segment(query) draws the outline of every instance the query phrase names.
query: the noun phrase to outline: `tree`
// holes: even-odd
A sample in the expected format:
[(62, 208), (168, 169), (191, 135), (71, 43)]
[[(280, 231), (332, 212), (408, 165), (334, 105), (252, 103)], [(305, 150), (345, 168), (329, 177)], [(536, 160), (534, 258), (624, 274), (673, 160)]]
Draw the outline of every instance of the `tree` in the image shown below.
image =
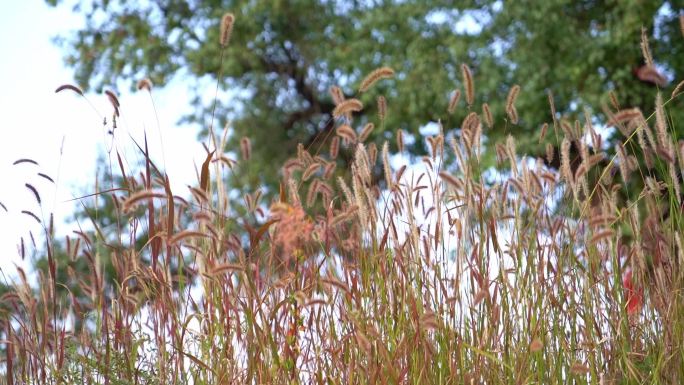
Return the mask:
[[(79, 84), (100, 89), (105, 85), (122, 86), (147, 77), (160, 86), (184, 68), (190, 76), (218, 78), (222, 90), (240, 90), (236, 99), (217, 106), (215, 126), (221, 126), (229, 116), (234, 128), (232, 148), (237, 148), (240, 137), (247, 136), (253, 141), (253, 166), (241, 173), (235, 186), (273, 184), (277, 179), (278, 166), (293, 153), (297, 143), (320, 144), (322, 134), (335, 128), (330, 116), (334, 105), (327, 89), (338, 84), (347, 96), (358, 95), (367, 106), (360, 118), (361, 125), (375, 114), (374, 96), (385, 94), (390, 110), (383, 131), (377, 130), (373, 139), (383, 141), (400, 128), (412, 134), (429, 121), (446, 120), (445, 105), (451, 91), (462, 84), (459, 67), (463, 62), (472, 68), (479, 97), (472, 109), (486, 101), (494, 112), (502, 112), (505, 95), (517, 80), (522, 89), (516, 105), (521, 113), (517, 125), (500, 121), (486, 134), (492, 139), (515, 132), (521, 151), (541, 155), (545, 144), (538, 145), (537, 133), (542, 122), (552, 122), (546, 93), (553, 93), (558, 120), (562, 115), (571, 121), (583, 115), (583, 106), (607, 104), (609, 91), (614, 91), (621, 107), (640, 107), (649, 115), (657, 87), (643, 83), (634, 73), (643, 61), (639, 45), (642, 27), (646, 28), (657, 65), (669, 80), (678, 79), (684, 68), (681, 58), (683, 44), (674, 44), (682, 38), (676, 11), (681, 5), (678, 1), (654, 2), (549, 1), (504, 3), (497, 1), (315, 1), (199, 2), (171, 1), (140, 4), (121, 1), (95, 0), (74, 10), (85, 15), (86, 27), (60, 40), (68, 52), (67, 63), (74, 68)], [(367, 73), (385, 64), (397, 72), (396, 78), (360, 96), (357, 91), (359, 82)], [(219, 23), (224, 12), (234, 12), (236, 20), (230, 43), (223, 56), (219, 43)], [(208, 128), (212, 110), (197, 97), (195, 102), (201, 111), (188, 119)], [(422, 154), (426, 148), (420, 139), (408, 148), (413, 154)], [(455, 127), (467, 111), (461, 108), (447, 128)], [(594, 117), (605, 119), (600, 111), (594, 111)], [(556, 142), (561, 139), (551, 136), (546, 141)], [(676, 82), (670, 81), (666, 87), (669, 91)]]

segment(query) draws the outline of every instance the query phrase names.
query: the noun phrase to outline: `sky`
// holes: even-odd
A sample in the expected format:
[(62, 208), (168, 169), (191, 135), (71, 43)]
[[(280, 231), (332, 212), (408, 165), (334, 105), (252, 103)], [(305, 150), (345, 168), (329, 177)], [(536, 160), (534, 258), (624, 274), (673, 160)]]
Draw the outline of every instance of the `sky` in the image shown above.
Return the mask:
[[(70, 6), (50, 7), (42, 0), (2, 1), (0, 16), (0, 47), (3, 57), (0, 61), (0, 166), (0, 201), (7, 209), (0, 208), (0, 268), (5, 276), (12, 276), (16, 270), (15, 264), (24, 267), (30, 266), (31, 232), (38, 241), (43, 230), (37, 221), (21, 211), (29, 211), (48, 224), (50, 213), (54, 213), (57, 234), (62, 237), (76, 228), (75, 223), (65, 224), (75, 207), (74, 198), (95, 192), (95, 168), (98, 154), (108, 156), (107, 149), (112, 148), (112, 141), (103, 128), (103, 118), (111, 119), (111, 106), (104, 94), (87, 93), (85, 99), (70, 91), (54, 92), (62, 84), (74, 84), (72, 71), (63, 63), (64, 51), (53, 42), (53, 37), (71, 32), (83, 24), (82, 17), (71, 13)], [(155, 85), (151, 95), (145, 92), (119, 94), (121, 117), (114, 144), (131, 164), (140, 159), (128, 134), (140, 141), (146, 131), (154, 161), (166, 164), (174, 192), (184, 196), (188, 185), (196, 184), (195, 164), (202, 163), (204, 152), (197, 138), (197, 128), (175, 124), (182, 115), (192, 111), (188, 95), (189, 80), (176, 79), (169, 85)], [(27, 256), (23, 262), (17, 249), (22, 236), (25, 240)], [(27, 187), (27, 183), (36, 189), (41, 200), (40, 206), (33, 192)], [(38, 165), (27, 162), (12, 164), (19, 159), (33, 159)], [(46, 174), (57, 183), (52, 184), (38, 173)], [(154, 114), (153, 103), (157, 110), (158, 121)], [(163, 143), (161, 152), (160, 130)]]

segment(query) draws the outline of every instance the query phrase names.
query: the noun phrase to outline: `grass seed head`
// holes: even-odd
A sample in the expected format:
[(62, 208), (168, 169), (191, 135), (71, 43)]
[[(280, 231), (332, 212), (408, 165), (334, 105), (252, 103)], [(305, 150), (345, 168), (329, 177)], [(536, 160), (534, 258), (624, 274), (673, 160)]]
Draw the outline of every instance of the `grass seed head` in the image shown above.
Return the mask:
[(382, 79), (392, 78), (395, 73), (393, 69), (385, 66), (377, 69), (373, 71), (362, 80), (359, 90), (360, 93), (364, 93), (378, 81)]
[(348, 113), (361, 111), (363, 108), (363, 104), (357, 99), (347, 99), (338, 104), (334, 109), (332, 113), (334, 118), (338, 118)]
[(230, 13), (225, 13), (222, 18), (220, 29), (220, 45), (225, 48), (229, 43), (232, 32), (235, 19), (234, 14)]
[(471, 69), (465, 64), (462, 64), (461, 67), (462, 74), (465, 91), (467, 104), (469, 106), (473, 105), (475, 94), (474, 86)]

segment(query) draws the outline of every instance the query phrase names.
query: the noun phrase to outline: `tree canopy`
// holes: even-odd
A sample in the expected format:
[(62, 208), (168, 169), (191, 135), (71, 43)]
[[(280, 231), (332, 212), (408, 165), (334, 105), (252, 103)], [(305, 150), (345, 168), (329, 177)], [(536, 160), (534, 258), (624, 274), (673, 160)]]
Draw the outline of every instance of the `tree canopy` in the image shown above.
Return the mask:
[[(514, 133), (520, 152), (542, 156), (547, 141), (558, 147), (561, 137), (550, 135), (540, 144), (538, 131), (542, 123), (583, 118), (585, 106), (608, 104), (608, 93), (612, 90), (621, 108), (639, 107), (649, 116), (658, 87), (672, 90), (683, 72), (682, 45), (672, 43), (682, 38), (678, 14), (682, 2), (623, 1), (619, 2), (550, 0), (541, 2), (461, 1), (446, 0), (368, 1), (332, 0), (248, 1), (190, 1), (138, 2), (95, 0), (77, 5), (75, 9), (86, 19), (85, 28), (60, 37), (68, 64), (74, 68), (77, 83), (86, 88), (133, 87), (141, 78), (150, 78), (155, 85), (162, 86), (177, 74), (217, 80), (222, 90), (232, 90), (235, 98), (218, 100), (215, 128), (230, 120), (233, 130), (230, 148), (237, 149), (242, 136), (252, 140), (252, 166), (239, 172), (235, 186), (273, 185), (284, 160), (295, 152), (298, 143), (320, 144), (323, 134), (335, 128), (331, 113), (335, 106), (329, 87), (339, 85), (347, 97), (357, 97), (367, 106), (354, 123), (363, 125), (376, 115), (375, 98), (383, 94), (389, 109), (382, 129), (376, 129), (370, 139), (380, 143), (400, 129), (415, 134), (422, 125), (442, 119), (448, 129), (456, 128), (469, 110), (480, 111), (480, 104), (487, 103), (495, 116), (503, 116), (506, 95), (516, 82), (522, 87), (516, 103), (520, 115), (517, 123), (501, 120), (484, 134), (492, 140)], [(460, 64), (467, 64), (473, 72), (477, 98), (469, 108), (460, 108), (450, 117), (445, 109), (452, 91), (463, 88)], [(643, 27), (650, 42), (658, 82), (638, 77), (638, 69), (644, 65), (640, 44)], [(358, 92), (359, 83), (369, 72), (384, 65), (393, 68), (397, 75), (362, 94)], [(198, 113), (187, 118), (206, 130), (211, 122), (211, 106), (198, 95), (194, 98)], [(221, 16), (228, 10), (235, 15), (234, 30), (224, 53), (219, 42)], [(422, 139), (406, 143), (412, 154), (423, 154), (426, 149)], [(551, 117), (548, 94), (553, 95), (557, 116)], [(600, 109), (591, 115), (606, 121)]]

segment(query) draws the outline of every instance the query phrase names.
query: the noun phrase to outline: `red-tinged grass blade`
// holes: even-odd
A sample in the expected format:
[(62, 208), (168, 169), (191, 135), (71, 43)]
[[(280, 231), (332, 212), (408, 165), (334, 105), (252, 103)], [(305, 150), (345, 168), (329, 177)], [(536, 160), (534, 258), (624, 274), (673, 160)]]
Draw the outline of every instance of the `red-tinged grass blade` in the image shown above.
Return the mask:
[(252, 249), (255, 250), (258, 245), (260, 241), (263, 236), (274, 223), (278, 222), (278, 220), (274, 219), (268, 221), (258, 228), (256, 232), (252, 233), (250, 233), (250, 244)]
[(116, 152), (117, 158), (117, 159), (120, 169), (122, 175), (123, 187), (128, 188), (128, 180), (119, 151)]
[[(148, 201), (148, 226), (149, 238), (152, 242), (151, 246), (152, 248), (152, 252), (153, 270), (155, 270), (159, 255), (161, 246), (161, 239), (157, 236), (155, 213), (154, 199), (150, 198)], [(145, 150), (144, 152), (146, 161), (145, 166), (145, 181), (147, 190), (152, 188), (151, 181), (151, 161), (149, 157), (149, 151), (147, 138), (145, 132), (144, 137), (144, 142)]]
[(379, 249), (380, 251), (384, 251), (387, 244), (389, 233), (389, 228), (390, 227), (386, 228), (380, 242)]
[(148, 152), (144, 149), (140, 145), (133, 137), (129, 137), (143, 155), (153, 171), (154, 171), (154, 174), (158, 176), (162, 176), (163, 174), (155, 164), (150, 158)]
[(101, 304), (102, 308), (102, 327), (102, 331), (105, 337), (105, 359), (104, 366), (105, 368), (104, 373), (105, 385), (109, 385), (109, 372), (111, 352), (111, 346), (109, 334), (109, 330), (107, 305), (104, 302)]
[[(165, 175), (164, 182), (164, 188), (167, 195), (167, 207), (166, 230), (166, 235), (168, 239), (174, 235), (175, 205), (168, 175)], [(166, 243), (167, 263), (169, 262), (172, 254), (172, 249), (171, 245), (168, 241)]]
[(280, 183), (279, 187), (280, 187), (279, 195), (280, 201), (281, 203), (285, 203), (287, 201), (287, 197), (286, 188), (284, 183)]
[(59, 345), (57, 361), (57, 369), (60, 370), (63, 368), (65, 355), (66, 330), (66, 328), (65, 324), (62, 328), (59, 338)]
[(7, 339), (6, 346), (6, 359), (7, 381), (8, 385), (14, 385), (14, 373), (13, 348), (12, 327), (10, 322), (6, 322), (6, 335)]
[(206, 158), (202, 165), (201, 169), (200, 180), (200, 187), (204, 192), (208, 192), (210, 174), (209, 167), (212, 157), (215, 151), (212, 151), (208, 153)]
[(169, 179), (167, 174), (164, 180), (164, 185), (165, 191), (167, 195), (167, 226), (166, 231), (168, 236), (172, 235), (174, 231), (175, 209), (175, 204), (172, 193)]
[(491, 238), (491, 242), (494, 249), (497, 253), (501, 252), (496, 232), (496, 227), (495, 218), (491, 217), (489, 223), (489, 227)]
[(636, 286), (632, 278), (632, 270), (626, 272), (623, 279), (623, 284), (625, 293), (627, 313), (631, 315), (638, 313), (641, 309), (643, 305), (643, 289)]

